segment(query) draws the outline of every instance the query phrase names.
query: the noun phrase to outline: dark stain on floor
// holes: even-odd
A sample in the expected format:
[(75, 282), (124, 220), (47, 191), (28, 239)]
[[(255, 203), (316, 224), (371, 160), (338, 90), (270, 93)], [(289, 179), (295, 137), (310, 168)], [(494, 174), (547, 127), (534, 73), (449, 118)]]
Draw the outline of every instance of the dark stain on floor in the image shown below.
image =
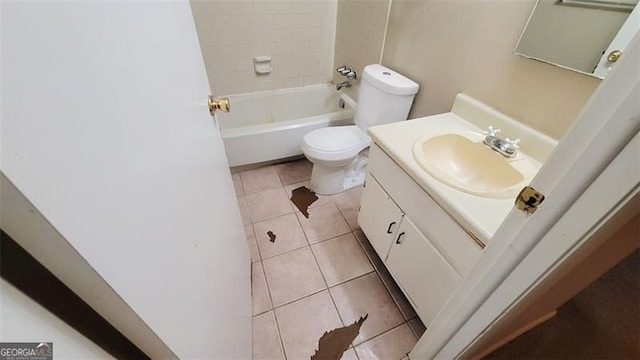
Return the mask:
[(269, 241), (273, 243), (275, 242), (276, 238), (276, 233), (275, 235), (272, 231), (268, 231), (267, 234), (269, 237)]
[(339, 360), (357, 336), (364, 322), (368, 317), (368, 313), (357, 321), (350, 325), (325, 332), (319, 340), (318, 348), (315, 353), (311, 358), (311, 360)]
[(306, 218), (309, 218), (308, 207), (314, 202), (319, 199), (315, 192), (304, 186), (302, 186), (293, 190), (292, 193), (291, 200), (294, 204), (302, 213)]

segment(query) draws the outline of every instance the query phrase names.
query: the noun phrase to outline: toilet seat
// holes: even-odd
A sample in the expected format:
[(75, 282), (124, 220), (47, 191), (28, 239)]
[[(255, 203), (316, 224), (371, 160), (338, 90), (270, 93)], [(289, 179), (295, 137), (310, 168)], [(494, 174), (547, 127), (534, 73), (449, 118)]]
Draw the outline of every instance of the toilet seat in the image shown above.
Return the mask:
[(342, 161), (354, 158), (364, 149), (368, 147), (371, 142), (371, 138), (367, 135), (356, 125), (338, 126), (323, 128), (312, 131), (304, 136), (302, 145), (303, 151), (307, 156), (321, 161), (330, 162)]

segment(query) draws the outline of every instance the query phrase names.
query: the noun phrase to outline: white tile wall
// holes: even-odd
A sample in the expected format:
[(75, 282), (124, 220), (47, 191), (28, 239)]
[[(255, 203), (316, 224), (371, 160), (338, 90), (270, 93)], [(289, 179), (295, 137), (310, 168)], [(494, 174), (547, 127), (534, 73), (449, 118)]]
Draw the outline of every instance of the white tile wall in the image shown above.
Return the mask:
[[(326, 83), (331, 82), (333, 66), (334, 43), (336, 22), (337, 0), (192, 0), (191, 4), (206, 67), (213, 94), (225, 95)], [(259, 75), (254, 72), (253, 57), (261, 55), (272, 56), (273, 71), (267, 75)]]
[[(390, 6), (390, 0), (338, 0), (337, 22), (334, 67), (336, 68), (342, 65), (348, 65), (360, 75), (365, 65), (376, 63), (380, 63), (386, 29), (388, 14)], [(352, 98), (356, 99), (359, 79), (351, 89), (345, 90)], [(334, 72), (333, 81), (337, 83), (345, 80), (345, 78)]]

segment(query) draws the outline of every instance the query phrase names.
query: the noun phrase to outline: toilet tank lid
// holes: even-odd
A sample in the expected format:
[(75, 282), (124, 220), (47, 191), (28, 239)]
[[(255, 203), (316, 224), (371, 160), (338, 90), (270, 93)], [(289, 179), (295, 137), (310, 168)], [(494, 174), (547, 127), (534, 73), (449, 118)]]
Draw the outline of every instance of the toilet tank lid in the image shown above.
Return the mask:
[(385, 93), (396, 95), (413, 95), (417, 93), (419, 86), (417, 83), (398, 73), (386, 67), (379, 64), (372, 64), (366, 66), (363, 71), (363, 80), (368, 82)]

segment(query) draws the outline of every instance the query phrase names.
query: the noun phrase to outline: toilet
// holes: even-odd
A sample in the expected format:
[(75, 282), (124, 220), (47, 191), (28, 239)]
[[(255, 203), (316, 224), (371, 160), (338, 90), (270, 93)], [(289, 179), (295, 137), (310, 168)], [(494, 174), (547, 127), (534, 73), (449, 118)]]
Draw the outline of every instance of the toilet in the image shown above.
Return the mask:
[(313, 163), (310, 188), (318, 194), (327, 195), (338, 193), (360, 185), (364, 182), (368, 157), (368, 148), (371, 142), (370, 137), (366, 134), (368, 127), (406, 120), (415, 95), (420, 85), (394, 71), (378, 64), (373, 64), (365, 67), (363, 71), (362, 79), (358, 92), (358, 100), (354, 118), (355, 125), (330, 127), (314, 130), (303, 136), (302, 150), (307, 159)]

